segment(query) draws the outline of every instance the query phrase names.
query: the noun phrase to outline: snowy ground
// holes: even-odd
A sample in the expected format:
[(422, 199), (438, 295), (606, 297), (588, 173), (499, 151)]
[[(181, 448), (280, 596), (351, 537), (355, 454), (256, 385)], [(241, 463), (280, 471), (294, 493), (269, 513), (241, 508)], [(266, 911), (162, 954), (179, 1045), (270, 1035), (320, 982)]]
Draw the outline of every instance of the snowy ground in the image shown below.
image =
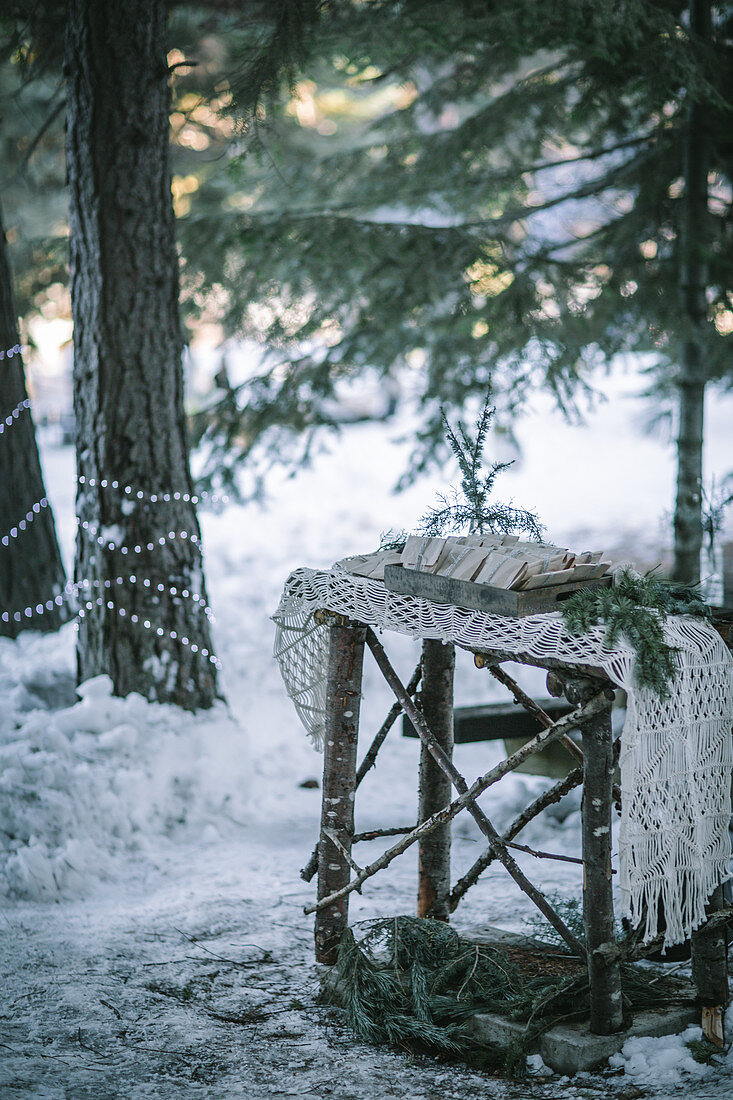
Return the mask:
[[(345, 554), (373, 548), (385, 527), (409, 527), (431, 501), (435, 485), (420, 484), (399, 499), (388, 493), (404, 462), (405, 446), (388, 442), (397, 429), (365, 426), (351, 429), (311, 471), (276, 486), (269, 509), (232, 507), (203, 517), (207, 570), (228, 704), (200, 717), (109, 695), (104, 681), (91, 682), (77, 702), (73, 682), (73, 632), (0, 641), (0, 864), (2, 987), (0, 998), (0, 1096), (29, 1098), (202, 1097), (209, 1099), (305, 1096), (360, 1100), (546, 1096), (709, 1097), (733, 1091), (733, 1056), (710, 1068), (692, 1062), (684, 1037), (629, 1043), (611, 1071), (568, 1079), (538, 1077), (519, 1085), (459, 1067), (365, 1046), (344, 1029), (338, 1011), (316, 1005), (317, 973), (312, 961), (312, 920), (301, 913), (314, 891), (297, 875), (315, 840), (320, 795), (300, 784), (320, 775), (320, 760), (303, 735), (270, 656), (272, 614), (286, 573), (299, 564), (326, 565)], [(670, 508), (672, 471), (670, 449), (638, 437), (630, 422), (638, 410), (616, 391), (616, 400), (598, 411), (585, 431), (534, 417), (522, 430), (525, 448), (523, 464), (506, 476), (497, 493), (540, 511), (552, 539), (570, 545), (642, 548), (647, 562), (659, 551), (662, 515)], [(357, 828), (414, 820), (417, 743), (394, 736), (359, 794)], [(518, 931), (530, 915), (524, 899), (499, 868), (491, 867), (456, 915), (458, 928), (487, 921)], [(414, 849), (369, 883), (351, 906), (352, 919), (411, 912), (415, 900)], [(73, 538), (73, 464), (69, 450), (45, 448), (48, 486), (67, 553)], [(577, 799), (524, 833), (529, 844), (575, 855), (579, 848)], [(493, 790), (489, 815), (500, 826), (544, 786), (541, 778), (512, 775)], [(727, 438), (731, 401), (711, 406), (708, 468), (719, 476), (728, 470)], [(543, 888), (578, 895), (577, 867), (528, 860), (524, 867)], [(463, 704), (501, 697), (464, 658), (459, 658), (459, 697)], [(375, 728), (392, 700), (371, 669), (365, 683), (364, 729)], [(459, 874), (480, 851), (480, 837), (469, 818), (455, 826), (454, 869)], [(457, 766), (472, 779), (497, 757), (496, 745), (459, 746)], [(418, 656), (414, 642), (390, 636), (389, 651), (406, 677)], [(524, 683), (541, 688), (541, 678), (529, 671)], [(578, 459), (592, 439), (594, 460)]]

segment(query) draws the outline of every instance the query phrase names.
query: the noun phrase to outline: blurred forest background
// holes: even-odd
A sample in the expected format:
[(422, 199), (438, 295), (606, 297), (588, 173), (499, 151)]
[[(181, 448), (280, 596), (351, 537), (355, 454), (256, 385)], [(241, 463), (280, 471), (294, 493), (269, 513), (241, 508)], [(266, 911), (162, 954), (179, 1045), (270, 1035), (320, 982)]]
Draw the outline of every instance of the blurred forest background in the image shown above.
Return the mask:
[[(394, 474), (405, 482), (447, 456), (440, 414), (472, 414), (491, 387), (499, 432), (509, 436), (530, 395), (544, 389), (567, 415), (619, 356), (635, 353), (646, 374), (651, 419), (667, 419), (678, 449), (674, 576), (687, 582), (698, 579), (702, 539), (719, 527), (731, 493), (724, 469), (706, 484), (702, 472), (704, 391), (731, 388), (733, 331), (731, 11), (702, 0), (630, 0), (607, 6), (580, 0), (461, 2), (449, 5), (427, 0), (344, 0), (267, 3), (172, 4), (167, 32), (170, 91), (170, 160), (187, 353), (187, 414), (202, 488), (235, 494), (256, 491), (268, 463), (303, 465), (322, 431), (364, 418), (388, 418), (408, 399), (421, 413), (409, 467)], [(65, 137), (70, 55), (62, 60), (67, 4), (27, 0), (5, 6), (0, 84), (0, 193), (37, 421), (57, 423), (65, 439), (75, 436), (70, 376), (72, 328), (69, 288)]]

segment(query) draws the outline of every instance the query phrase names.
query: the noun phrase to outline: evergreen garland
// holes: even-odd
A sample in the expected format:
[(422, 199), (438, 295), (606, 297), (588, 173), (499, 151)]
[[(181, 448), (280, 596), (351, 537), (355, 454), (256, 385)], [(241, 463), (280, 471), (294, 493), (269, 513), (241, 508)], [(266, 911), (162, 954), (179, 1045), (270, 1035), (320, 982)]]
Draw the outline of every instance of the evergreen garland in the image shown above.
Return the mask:
[[(387, 1043), (461, 1059), (486, 1066), (502, 1064), (506, 1073), (515, 1076), (524, 1071), (526, 1053), (535, 1039), (560, 1019), (581, 1018), (588, 1014), (588, 977), (584, 966), (576, 974), (523, 976), (509, 952), (498, 946), (468, 944), (447, 924), (433, 920), (402, 916), (363, 922), (358, 941), (351, 928), (342, 937), (330, 999), (344, 1008), (348, 1024), (363, 1039), (372, 1043)], [(525, 1023), (524, 1037), (506, 1053), (488, 1049), (472, 1036), (466, 1021), (478, 1012), (495, 1012)], [(649, 985), (650, 971), (625, 964), (623, 970), (625, 994), (636, 1008), (656, 1004), (663, 995), (674, 996), (680, 987), (657, 977), (653, 986)]]
[(636, 655), (635, 677), (639, 686), (652, 688), (662, 700), (668, 698), (670, 682), (677, 676), (676, 649), (664, 642), (664, 624), (668, 615), (689, 615), (709, 619), (711, 615), (710, 607), (704, 603), (695, 587), (664, 581), (652, 572), (642, 576), (629, 568), (616, 573), (614, 587), (596, 587), (582, 589), (562, 605), (563, 622), (570, 633), (577, 636), (587, 632), (595, 625), (604, 624), (606, 628), (604, 644), (612, 650), (623, 635), (631, 645)]

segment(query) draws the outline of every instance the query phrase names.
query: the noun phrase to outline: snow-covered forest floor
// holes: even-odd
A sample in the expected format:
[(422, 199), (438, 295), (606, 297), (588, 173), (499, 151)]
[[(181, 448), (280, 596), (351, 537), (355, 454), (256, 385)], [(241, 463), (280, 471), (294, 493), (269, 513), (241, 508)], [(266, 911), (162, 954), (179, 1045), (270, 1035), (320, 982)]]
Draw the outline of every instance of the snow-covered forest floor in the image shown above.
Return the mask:
[[(302, 782), (320, 777), (321, 762), (300, 727), (271, 657), (272, 615), (287, 572), (301, 564), (327, 566), (338, 557), (375, 548), (381, 530), (412, 525), (455, 472), (396, 497), (389, 492), (403, 466), (407, 445), (392, 440), (411, 425), (351, 427), (305, 474), (275, 484), (268, 508), (231, 506), (202, 516), (207, 574), (227, 704), (194, 716), (136, 698), (114, 699), (104, 679), (86, 684), (79, 702), (74, 693), (74, 635), (70, 624), (57, 636), (28, 635), (0, 643), (0, 953), (0, 1096), (49, 1100), (119, 1097), (193, 1098), (328, 1097), (349, 1100), (539, 1097), (720, 1097), (733, 1090), (733, 1056), (703, 1067), (693, 1061), (682, 1037), (628, 1043), (614, 1070), (569, 1079), (541, 1075), (519, 1083), (410, 1054), (367, 1047), (344, 1028), (339, 1011), (317, 1004), (317, 971), (312, 960), (312, 918), (302, 914), (314, 891), (298, 877), (315, 839), (321, 794)], [(554, 542), (616, 551), (653, 565), (664, 541), (664, 514), (672, 499), (672, 448), (640, 436), (623, 381), (585, 429), (565, 427), (542, 408), (520, 428), (525, 459), (497, 485), (497, 495), (538, 510)], [(418, 744), (395, 731), (357, 800), (357, 828), (404, 824), (414, 819)], [(458, 929), (489, 922), (514, 931), (527, 929), (529, 905), (500, 868), (492, 866), (455, 915)], [(414, 848), (352, 897), (351, 920), (413, 912), (416, 872)], [(49, 443), (43, 448), (47, 482), (67, 557), (73, 544), (73, 455)], [(578, 798), (529, 826), (522, 838), (542, 849), (578, 854)], [(487, 810), (497, 826), (505, 823), (549, 781), (514, 774), (493, 789)], [(731, 401), (716, 400), (710, 407), (707, 469), (719, 477), (728, 470)], [(541, 887), (573, 898), (581, 889), (577, 866), (525, 859), (522, 865)], [(463, 656), (459, 656), (458, 702), (471, 703), (503, 697)], [(368, 667), (362, 723), (365, 739), (391, 705), (388, 689)], [(454, 876), (478, 855), (482, 840), (471, 820), (459, 818), (454, 830)], [(457, 765), (471, 779), (499, 757), (496, 743), (458, 746)], [(385, 641), (399, 671), (407, 678), (419, 654), (416, 642), (390, 635)], [(542, 692), (542, 675), (524, 670), (522, 683)]]

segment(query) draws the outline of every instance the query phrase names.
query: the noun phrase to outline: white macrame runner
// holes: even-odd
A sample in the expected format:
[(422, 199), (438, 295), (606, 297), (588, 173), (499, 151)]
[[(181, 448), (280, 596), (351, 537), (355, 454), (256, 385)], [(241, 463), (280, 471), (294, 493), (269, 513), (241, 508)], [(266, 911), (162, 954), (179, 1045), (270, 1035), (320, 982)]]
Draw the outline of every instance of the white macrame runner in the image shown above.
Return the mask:
[(321, 607), (365, 624), (421, 638), (439, 639), (471, 649), (500, 651), (601, 667), (613, 682), (627, 692), (628, 701), (620, 754), (622, 813), (619, 849), (619, 882), (623, 912), (636, 927), (646, 911), (645, 942), (656, 936), (660, 900), (666, 924), (665, 947), (683, 941), (705, 918), (705, 904), (714, 888), (729, 878), (733, 702), (733, 658), (718, 633), (706, 621), (684, 616), (667, 619), (664, 640), (678, 650), (679, 674), (672, 683), (670, 697), (663, 702), (650, 690), (634, 683), (634, 650), (623, 640), (611, 651), (603, 644), (604, 628), (600, 626), (577, 638), (566, 632), (559, 612), (511, 619), (387, 591), (382, 581), (354, 576), (336, 564), (329, 572), (302, 568), (290, 575), (273, 619), (276, 625), (274, 650), (288, 693), (305, 728), (318, 748), (322, 745), (326, 707), (326, 680), (329, 626), (315, 623), (313, 612)]

